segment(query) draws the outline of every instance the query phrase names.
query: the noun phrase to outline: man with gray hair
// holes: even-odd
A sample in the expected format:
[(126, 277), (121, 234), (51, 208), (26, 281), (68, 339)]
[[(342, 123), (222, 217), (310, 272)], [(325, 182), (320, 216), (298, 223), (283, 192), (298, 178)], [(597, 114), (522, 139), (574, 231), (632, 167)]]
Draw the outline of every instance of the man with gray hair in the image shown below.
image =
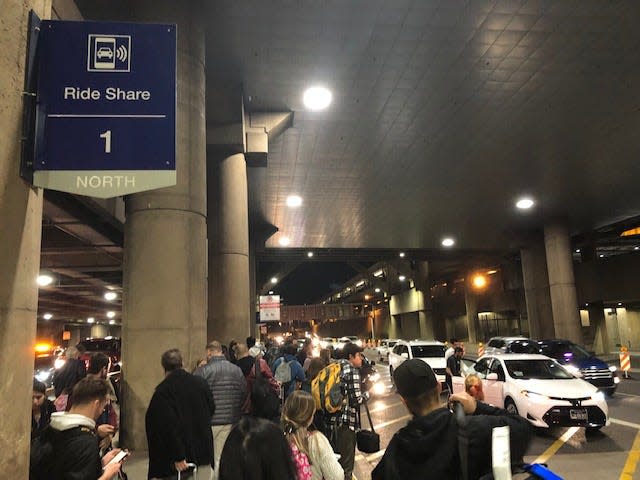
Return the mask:
[(193, 375), (202, 377), (206, 380), (212, 395), (216, 403), (216, 409), (210, 420), (214, 443), (214, 457), (215, 461), (214, 474), (214, 480), (218, 478), (219, 464), (220, 458), (224, 445), (233, 425), (240, 419), (242, 408), (247, 400), (248, 391), (246, 381), (241, 369), (227, 360), (224, 356), (220, 342), (212, 341), (206, 346), (208, 363), (197, 368)]
[(156, 388), (147, 410), (145, 419), (149, 456), (148, 479), (175, 477), (177, 470), (182, 472), (188, 469), (187, 462), (208, 468), (213, 465), (213, 443), (210, 425), (210, 420), (215, 411), (214, 401), (206, 381), (189, 373), (184, 370), (181, 352), (177, 349), (172, 349), (163, 353), (161, 360), (165, 378)]

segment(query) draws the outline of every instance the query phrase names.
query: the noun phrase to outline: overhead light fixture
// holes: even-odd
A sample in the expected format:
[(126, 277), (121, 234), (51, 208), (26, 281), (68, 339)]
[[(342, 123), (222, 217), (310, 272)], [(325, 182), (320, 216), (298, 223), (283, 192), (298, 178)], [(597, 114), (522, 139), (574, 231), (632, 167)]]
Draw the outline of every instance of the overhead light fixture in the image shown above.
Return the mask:
[(606, 256), (603, 254), (599, 254), (600, 259), (601, 258), (604, 258)]
[(373, 273), (374, 277), (379, 277), (383, 276), (383, 272), (384, 273), (382, 269), (380, 269), (378, 270)]
[(40, 274), (37, 278), (37, 284), (40, 286), (47, 286), (54, 282), (54, 277), (48, 274)]
[(107, 318), (111, 319), (115, 318), (116, 314), (114, 311), (108, 311), (106, 314)]
[(575, 251), (576, 253), (580, 253), (581, 251), (580, 247), (579, 249), (578, 247)]
[(283, 236), (279, 238), (279, 244), (282, 246), (287, 246), (290, 244), (290, 240), (289, 237), (285, 236)]
[(401, 274), (398, 278), (398, 279), (400, 282), (404, 282), (406, 280), (406, 276), (402, 275)]
[(380, 293), (381, 291), (381, 289), (379, 288), (375, 288), (375, 293)]
[(620, 302), (619, 301), (618, 306), (622, 306), (622, 303)]
[(117, 293), (111, 291), (104, 293), (104, 298), (108, 301), (112, 301), (116, 299), (117, 297)]
[(364, 280), (360, 280), (360, 281), (356, 283), (356, 287), (360, 287), (364, 285), (365, 283), (365, 281)]
[(287, 197), (286, 201), (286, 205), (289, 207), (294, 208), (299, 207), (302, 205), (302, 201), (303, 201), (301, 197), (297, 195), (291, 195)]
[(307, 257), (312, 258), (314, 256), (314, 252), (310, 251), (307, 252)]
[(277, 277), (272, 277), (270, 280), (270, 281), (272, 284), (276, 284), (278, 281)]
[(487, 280), (485, 276), (481, 275), (475, 275), (472, 281), (474, 287), (478, 289), (480, 289), (485, 288), (487, 284)]
[(634, 249), (634, 250), (638, 251), (636, 250), (640, 250), (640, 247), (639, 246), (635, 246)]
[(372, 297), (371, 296), (367, 294), (365, 295), (364, 296), (364, 300), (368, 300)]
[(455, 244), (455, 240), (453, 238), (447, 237), (448, 238), (444, 238), (441, 243), (443, 247), (451, 247)]
[(306, 108), (313, 111), (325, 110), (331, 104), (332, 98), (332, 94), (326, 87), (314, 86), (316, 87), (311, 87), (306, 90), (303, 95), (303, 102)]
[(531, 208), (535, 205), (535, 203), (531, 198), (527, 197), (524, 197), (519, 199), (516, 203), (516, 207), (519, 209), (523, 210), (527, 210)]
[(488, 275), (492, 275), (497, 273), (497, 270), (491, 270), (487, 271), (487, 273)]
[(87, 323), (95, 323), (95, 318), (93, 317), (88, 317), (87, 319)]
[(405, 256), (405, 252), (400, 252), (399, 255), (400, 258), (404, 258)]
[(43, 316), (44, 320), (49, 320), (54, 316), (50, 313), (45, 313)]

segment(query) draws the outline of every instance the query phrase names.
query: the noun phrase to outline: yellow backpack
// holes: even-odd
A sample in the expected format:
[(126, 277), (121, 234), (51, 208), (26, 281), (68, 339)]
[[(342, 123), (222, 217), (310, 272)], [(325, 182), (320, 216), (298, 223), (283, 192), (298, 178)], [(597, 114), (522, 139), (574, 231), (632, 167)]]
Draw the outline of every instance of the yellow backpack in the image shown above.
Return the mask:
[(344, 397), (341, 389), (340, 380), (342, 370), (340, 362), (335, 362), (330, 364), (320, 371), (316, 377), (311, 381), (311, 392), (316, 404), (316, 410), (323, 410), (331, 414), (340, 411), (343, 405)]

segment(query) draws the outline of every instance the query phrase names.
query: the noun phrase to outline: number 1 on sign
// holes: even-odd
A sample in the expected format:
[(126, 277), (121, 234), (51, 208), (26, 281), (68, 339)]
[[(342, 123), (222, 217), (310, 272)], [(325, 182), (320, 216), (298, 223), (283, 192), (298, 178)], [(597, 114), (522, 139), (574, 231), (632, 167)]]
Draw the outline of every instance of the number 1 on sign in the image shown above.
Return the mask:
[(107, 154), (111, 153), (111, 130), (108, 130), (103, 133), (99, 135), (99, 137), (105, 140), (105, 145), (104, 147)]

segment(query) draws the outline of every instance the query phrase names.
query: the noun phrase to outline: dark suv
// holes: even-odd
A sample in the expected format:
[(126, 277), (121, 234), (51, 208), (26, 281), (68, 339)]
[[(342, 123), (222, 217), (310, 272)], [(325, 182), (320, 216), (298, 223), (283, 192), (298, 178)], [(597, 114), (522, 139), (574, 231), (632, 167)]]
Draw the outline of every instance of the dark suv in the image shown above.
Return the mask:
[(553, 358), (573, 372), (579, 372), (584, 380), (592, 384), (605, 392), (609, 397), (613, 395), (620, 381), (619, 377), (615, 374), (616, 367), (611, 367), (605, 362), (586, 350), (582, 347), (570, 341), (566, 340), (553, 339), (539, 341), (540, 351), (544, 355)]

